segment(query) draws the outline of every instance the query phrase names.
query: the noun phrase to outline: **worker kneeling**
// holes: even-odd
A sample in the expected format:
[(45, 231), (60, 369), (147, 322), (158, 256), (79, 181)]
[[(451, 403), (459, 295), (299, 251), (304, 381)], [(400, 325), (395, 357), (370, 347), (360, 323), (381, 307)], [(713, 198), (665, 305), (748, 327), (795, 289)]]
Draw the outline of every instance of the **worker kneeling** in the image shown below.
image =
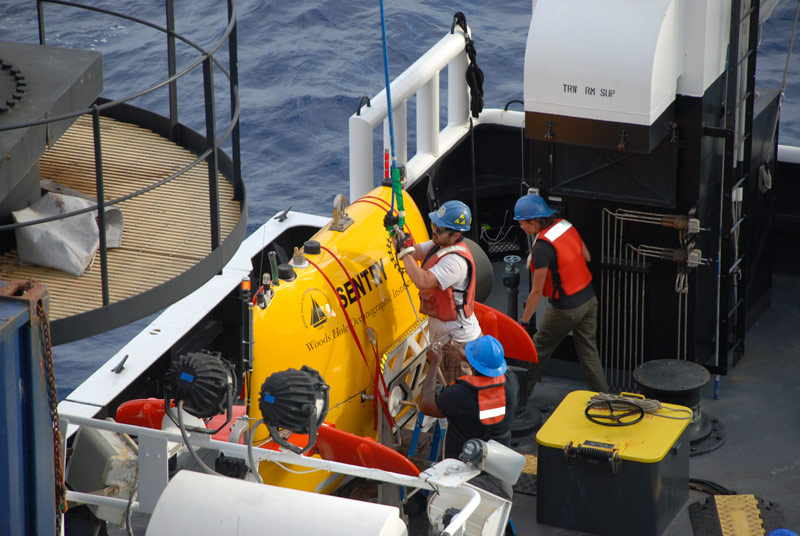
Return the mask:
[[(459, 353), (458, 357), (467, 361), (475, 371), (474, 375), (463, 376), (440, 390), (436, 389), (436, 372), (442, 357), (441, 349), (434, 345), (428, 354), (431, 359), (429, 371), (422, 388), (421, 411), (426, 415), (447, 418), (448, 422), (445, 444), (444, 457), (458, 459), (466, 442), (471, 439), (494, 440), (503, 445), (510, 446), (511, 428), (517, 404), (519, 387), (515, 374), (507, 370), (503, 347), (496, 338), (486, 335), (468, 343)], [(511, 499), (513, 490), (511, 485), (487, 473), (483, 473), (470, 482), (502, 498)]]

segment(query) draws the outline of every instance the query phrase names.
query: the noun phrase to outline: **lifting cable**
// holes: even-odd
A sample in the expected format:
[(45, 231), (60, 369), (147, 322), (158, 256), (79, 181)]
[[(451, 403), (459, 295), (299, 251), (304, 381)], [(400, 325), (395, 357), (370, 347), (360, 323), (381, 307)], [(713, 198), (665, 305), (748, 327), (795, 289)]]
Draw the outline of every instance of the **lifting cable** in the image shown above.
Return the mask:
[[(396, 232), (405, 227), (405, 215), (401, 180), (396, 158), (391, 95), (391, 87), (388, 63), (388, 51), (384, 7), (383, 0), (380, 0), (380, 4), (382, 39), (382, 47), (386, 96), (390, 138), (391, 158), (392, 193), (390, 206), (386, 215), (392, 215), (395, 211), (395, 200), (397, 204), (398, 223), (391, 227), (387, 226), (390, 237), (394, 237)], [(407, 283), (403, 276), (398, 258), (398, 266), (405, 289), (418, 322), (422, 324)], [(427, 335), (423, 331), (426, 343), (429, 343)]]
[[(395, 211), (395, 200), (397, 203), (398, 222), (396, 229), (399, 230), (405, 228), (405, 215), (400, 174), (396, 160), (395, 143), (391, 94), (391, 87), (388, 63), (388, 50), (384, 6), (383, 0), (380, 0), (380, 5), (382, 40), (382, 47), (386, 96), (387, 100), (387, 109), (389, 125), (391, 156), (392, 196), (391, 203), (387, 214), (392, 215)], [(418, 312), (410, 293), (409, 286), (402, 275), (398, 258), (398, 265), (406, 292), (419, 325), (422, 325)], [(391, 238), (395, 236), (395, 226), (387, 227)], [(422, 330), (426, 345), (429, 345), (428, 335)]]
[[(472, 213), (477, 215), (477, 194), (475, 152), (475, 140), (473, 118), (478, 118), (484, 107), (484, 92), (483, 88), (484, 74), (476, 62), (476, 53), (474, 42), (469, 33), (465, 15), (460, 11), (455, 13), (451, 27), (450, 33), (453, 34), (457, 24), (462, 30), (465, 38), (465, 52), (468, 57), (468, 64), (465, 75), (466, 81), (470, 91), (470, 106), (469, 129), (471, 164), (472, 194)], [(473, 239), (477, 242), (479, 238), (477, 227), (473, 227)]]
[(484, 74), (482, 70), (478, 65), (476, 59), (476, 50), (474, 45), (474, 41), (469, 34), (467, 22), (464, 12), (455, 12), (450, 32), (453, 35), (456, 24), (462, 29), (465, 37), (465, 51), (468, 57), (468, 64), (465, 77), (470, 90), (470, 109), (472, 117), (477, 119), (483, 110), (484, 104), (484, 92), (483, 88)]
[[(388, 57), (388, 47), (387, 43), (384, 5), (383, 0), (380, 0), (381, 27), (382, 35), (382, 46), (384, 69), (385, 86), (387, 102), (387, 108), (389, 127), (391, 155), (392, 197), (391, 207), (389, 213), (394, 213), (395, 199), (397, 203), (398, 221), (399, 228), (403, 228), (405, 224), (405, 216), (400, 175), (396, 159), (392, 104), (391, 97), (391, 87), (389, 74)], [(393, 236), (393, 230), (386, 229), (390, 231), (390, 235)]]
[[(792, 32), (788, 47), (787, 54), (781, 87), (779, 94), (778, 108), (772, 130), (770, 148), (774, 142), (777, 132), (778, 123), (784, 99), (788, 73), (792, 51), (798, 23), (798, 16), (800, 16), (800, 0), (798, 0), (797, 6), (794, 19)], [(767, 157), (767, 163), (769, 163), (772, 157), (772, 151), (770, 151)], [(771, 187), (771, 178), (769, 186)]]
[[(403, 275), (403, 271), (400, 265), (400, 260), (396, 258), (396, 266), (400, 275), (413, 312), (414, 312), (418, 327), (422, 325), (422, 321), (419, 316), (419, 313), (412, 297), (410, 294), (409, 286)], [(380, 203), (388, 206), (388, 202), (381, 198), (373, 196), (364, 196), (352, 204), (359, 202), (366, 202), (380, 207)], [(422, 333), (427, 347), (430, 343), (428, 336), (423, 329)], [(406, 224), (403, 229), (413, 239), (413, 235)], [(393, 212), (393, 208), (389, 208), (387, 212)]]

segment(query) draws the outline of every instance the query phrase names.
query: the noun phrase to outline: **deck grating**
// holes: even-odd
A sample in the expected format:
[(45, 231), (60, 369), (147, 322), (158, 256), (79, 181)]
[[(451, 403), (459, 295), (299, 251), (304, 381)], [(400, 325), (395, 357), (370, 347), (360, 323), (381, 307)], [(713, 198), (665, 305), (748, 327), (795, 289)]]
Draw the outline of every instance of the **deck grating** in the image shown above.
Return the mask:
[[(183, 273), (211, 253), (209, 204), (208, 167), (203, 161), (182, 176), (145, 194), (118, 204), (124, 219), (122, 247), (108, 250), (110, 302), (115, 303), (155, 287)], [(121, 197), (166, 178), (194, 161), (196, 155), (147, 129), (108, 118), (101, 118), (102, 153), (105, 197), (107, 201)], [(50, 319), (57, 320), (86, 312), (102, 306), (102, 296), (99, 252), (86, 272), (79, 277), (48, 268), (19, 265), (16, 250), (0, 256), (0, 280), (26, 279), (34, 278), (48, 286), (50, 297)], [(40, 176), (96, 198), (94, 150), (91, 117), (81, 116), (71, 127), (40, 159)], [(219, 173), (220, 225), (220, 240), (224, 241), (239, 220), (241, 209), (240, 202), (233, 199), (233, 186)]]

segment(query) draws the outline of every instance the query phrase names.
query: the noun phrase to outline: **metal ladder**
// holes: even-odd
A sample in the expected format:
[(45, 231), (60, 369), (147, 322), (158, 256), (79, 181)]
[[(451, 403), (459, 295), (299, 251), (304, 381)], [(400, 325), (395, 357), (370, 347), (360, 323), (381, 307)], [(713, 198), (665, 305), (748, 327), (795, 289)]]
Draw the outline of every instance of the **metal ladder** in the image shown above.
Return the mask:
[[(725, 169), (722, 186), (724, 197), (721, 204), (720, 309), (719, 327), (717, 343), (718, 347), (719, 365), (723, 373), (727, 371), (728, 364), (735, 365), (744, 354), (746, 295), (744, 245), (747, 229), (747, 192), (752, 166), (752, 140), (755, 94), (756, 60), (759, 26), (760, 0), (732, 0), (725, 107), (724, 127), (727, 132), (725, 147)], [(740, 211), (734, 210), (734, 201), (739, 201)]]

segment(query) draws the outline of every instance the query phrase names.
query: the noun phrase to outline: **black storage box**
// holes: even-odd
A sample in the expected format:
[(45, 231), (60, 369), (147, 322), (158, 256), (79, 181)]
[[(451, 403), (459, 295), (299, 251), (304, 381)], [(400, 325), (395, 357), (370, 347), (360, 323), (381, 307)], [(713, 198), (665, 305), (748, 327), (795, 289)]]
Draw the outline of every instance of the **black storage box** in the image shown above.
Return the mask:
[[(692, 411), (682, 406), (667, 404), (653, 414), (645, 414), (638, 422), (623, 426), (607, 426), (590, 421), (586, 415), (587, 404), (596, 392), (574, 391), (567, 396), (537, 433), (538, 452), (537, 521), (548, 525), (608, 536), (660, 536), (689, 499), (689, 441), (686, 431)], [(613, 422), (610, 409), (599, 406), (590, 411), (601, 422)], [(632, 413), (622, 422), (630, 422), (639, 418), (638, 413), (624, 410), (620, 413)], [(674, 418), (660, 418), (661, 414)]]

